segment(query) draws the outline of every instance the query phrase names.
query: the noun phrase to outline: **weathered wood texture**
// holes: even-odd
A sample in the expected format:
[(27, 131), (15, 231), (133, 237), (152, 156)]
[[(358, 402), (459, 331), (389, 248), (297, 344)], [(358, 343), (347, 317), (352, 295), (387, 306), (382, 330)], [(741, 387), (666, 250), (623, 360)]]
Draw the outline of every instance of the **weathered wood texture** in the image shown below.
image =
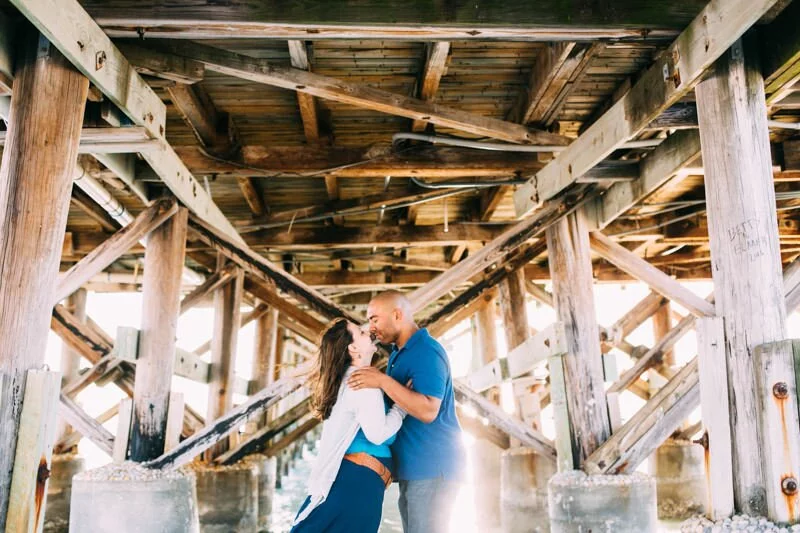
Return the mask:
[(800, 494), (796, 491), (786, 491), (790, 480), (798, 481), (797, 474), (800, 470), (800, 441), (797, 437), (800, 432), (793, 350), (791, 339), (757, 346), (755, 350), (756, 382), (758, 401), (758, 417), (760, 444), (763, 451), (766, 498), (768, 517), (776, 522), (793, 524), (800, 519)]
[(11, 484), (8, 513), (6, 523), (6, 531), (24, 533), (41, 533), (44, 520), (48, 482), (55, 439), (60, 381), (60, 373), (41, 370), (29, 370), (27, 373), (24, 406), (22, 412)]
[[(71, 382), (78, 377), (78, 372), (80, 368), (80, 361), (81, 355), (65, 342), (62, 347), (60, 370), (62, 377), (62, 386)], [(74, 316), (79, 320), (85, 322), (86, 318), (86, 311), (87, 291), (80, 289), (68, 297), (67, 304), (71, 309)], [(70, 426), (63, 421), (59, 421), (59, 426), (57, 432), (57, 441), (59, 441), (72, 431)]]
[[(450, 42), (435, 42), (427, 44), (427, 57), (424, 69), (419, 84), (419, 99), (426, 101), (430, 101), (434, 100), (442, 78), (446, 71), (447, 63), (450, 51)], [(421, 120), (413, 120), (411, 129), (416, 132), (425, 130), (428, 122)]]
[[(243, 271), (239, 270), (233, 280), (215, 293), (214, 302), (214, 329), (212, 337), (210, 377), (208, 396), (207, 423), (212, 426), (217, 419), (229, 411), (233, 404), (233, 385), (238, 335), (241, 318), (240, 311), (242, 303), (244, 275)], [(207, 452), (206, 459), (210, 460), (227, 450), (227, 442), (223, 440)]]
[(579, 209), (546, 230), (549, 258), (556, 312), (566, 331), (567, 353), (563, 358), (565, 378), (568, 392), (567, 399), (572, 436), (574, 467), (578, 468), (610, 435), (610, 426), (604, 389), (598, 326), (595, 315), (589, 239), (584, 213)]
[(525, 288), (524, 269), (518, 269), (510, 273), (500, 285), (500, 299), (508, 352), (511, 351), (523, 343), (530, 335), (530, 329), (525, 298), (527, 293)]
[(475, 316), (477, 320), (477, 330), (479, 341), (480, 360), (483, 365), (490, 363), (498, 358), (497, 336), (496, 313), (496, 299), (491, 292), (484, 299), (484, 304), (476, 311)]
[[(671, 306), (668, 301), (658, 308), (652, 316), (653, 331), (653, 335), (656, 342), (663, 338), (673, 327), (672, 321)], [(675, 365), (675, 359), (674, 350), (670, 349), (665, 351), (662, 356), (662, 361), (664, 365), (671, 367)]]
[[(0, 170), (0, 301), (0, 338), (4, 339), (0, 351), (0, 373), (10, 376), (0, 393), (0, 492), (0, 529), (4, 528), (20, 414), (24, 397), (26, 372), (41, 365), (43, 361), (61, 248), (65, 232), (72, 178), (89, 81), (71, 66), (63, 55), (32, 31), (17, 39), (17, 56), (8, 136)], [(26, 312), (18, 312), (22, 302)]]
[[(784, 339), (786, 314), (782, 283), (774, 189), (772, 181), (766, 106), (762, 79), (757, 63), (742, 42), (738, 41), (714, 66), (709, 75), (696, 89), (705, 176), (705, 186), (715, 292), (719, 314), (724, 318), (732, 430), (735, 502), (737, 511), (757, 515), (768, 513), (764, 472), (765, 451), (760, 443), (758, 423), (759, 403), (755, 379), (757, 375), (753, 351), (757, 345)], [(800, 437), (800, 427), (788, 428), (788, 438), (797, 441)]]
[[(612, 5), (596, 4), (587, 0), (566, 4), (552, 0), (538, 4), (533, 11), (526, 2), (517, 0), (506, 3), (450, 6), (433, 1), (405, 4), (357, 0), (331, 4), (321, 1), (288, 7), (280, 2), (226, 5), (222, 7), (212, 1), (166, 7), (159, 2), (104, 1), (83, 2), (89, 11), (111, 35), (137, 38), (137, 29), (143, 29), (148, 37), (201, 39), (230, 37), (235, 38), (305, 39), (312, 35), (327, 39), (393, 39), (418, 41), (452, 39), (559, 40), (567, 38), (584, 39), (612, 38), (617, 39), (659, 39), (673, 35), (688, 23), (704, 5), (704, 0), (686, 0), (679, 2), (660, 1), (646, 5), (630, 0)], [(143, 28), (142, 20), (149, 21)]]
[(238, 241), (238, 234), (207, 193), (185, 166), (165, 139), (166, 108), (163, 102), (141, 77), (103, 31), (76, 0), (62, 0), (56, 5), (50, 0), (12, 0), (12, 4), (29, 20), (82, 72), (88, 77), (97, 88), (138, 126), (143, 127), (155, 141), (156, 149), (143, 152), (142, 156), (181, 202), (199, 216), (230, 236), (233, 240)]
[(698, 366), (700, 385), (701, 418), (707, 432), (708, 443), (707, 482), (709, 499), (706, 514), (711, 520), (718, 520), (732, 515), (734, 511), (731, 429), (728, 396), (728, 380), (723, 321), (721, 317), (707, 318), (697, 320)]
[(543, 144), (563, 146), (569, 143), (569, 139), (563, 136), (492, 118), (464, 112), (456, 109), (393, 93), (293, 68), (280, 67), (264, 61), (206, 46), (183, 42), (175, 42), (169, 46), (169, 51), (205, 64), (206, 69), (242, 79), (306, 93), (317, 97), (417, 120), (424, 120), (437, 125), (508, 142), (528, 144)]
[(613, 474), (630, 473), (674, 432), (697, 405), (700, 392), (696, 358), (688, 363), (619, 429), (586, 460), (584, 468), (588, 474)]
[(723, 3), (709, 2), (665, 52), (639, 78), (632, 88), (565, 150), (515, 193), (515, 210), (520, 217), (534, 209), (541, 202), (551, 198), (568, 186), (625, 142), (639, 133), (662, 112), (689, 92), (704, 73), (728, 48), (774, 4), (775, 0), (734, 0)]
[(130, 443), (130, 457), (132, 461), (141, 462), (156, 458), (163, 453), (176, 347), (175, 343), (180, 305), (181, 280), (185, 251), (188, 215), (187, 208), (182, 208), (172, 217), (150, 233), (146, 250), (143, 291), (142, 329), (139, 338), (139, 351), (136, 366), (133, 419)]
[(684, 306), (691, 312), (697, 316), (714, 316), (715, 312), (714, 305), (696, 295), (683, 285), (600, 232), (592, 232), (589, 239), (592, 250), (630, 274), (648, 285), (654, 290)]
[(71, 399), (62, 393), (60, 396), (60, 413), (75, 429), (86, 437), (102, 451), (110, 457), (113, 457), (114, 436), (107, 430), (93, 419)]
[(271, 308), (256, 320), (256, 328), (253, 359), (252, 374), (252, 378), (255, 382), (259, 391), (274, 382), (274, 372), (276, 364), (276, 355), (278, 324), (278, 312), (276, 308)]
[(176, 213), (178, 209), (177, 202), (172, 198), (159, 200), (144, 211), (129, 225), (121, 229), (100, 246), (96, 248), (63, 274), (59, 276), (56, 292), (55, 302), (58, 302), (79, 288), (90, 279), (110, 265), (153, 230)]

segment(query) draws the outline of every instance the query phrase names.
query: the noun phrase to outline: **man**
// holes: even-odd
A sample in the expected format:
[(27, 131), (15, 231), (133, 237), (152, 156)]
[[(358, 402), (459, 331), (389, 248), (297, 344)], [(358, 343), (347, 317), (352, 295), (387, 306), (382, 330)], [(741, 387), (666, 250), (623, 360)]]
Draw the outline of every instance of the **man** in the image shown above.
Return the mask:
[[(364, 368), (353, 373), (348, 383), (354, 389), (379, 388), (408, 414), (391, 448), (400, 491), (399, 505), (405, 533), (443, 533), (447, 531), (453, 502), (458, 490), (458, 483), (464, 478), (465, 456), (461, 440), (461, 430), (455, 413), (454, 394), (449, 362), (445, 350), (425, 329), (420, 329), (414, 321), (409, 301), (398, 291), (387, 291), (376, 296), (368, 305), (369, 331), (382, 343), (395, 345), (389, 360), (386, 375), (373, 367)], [(405, 386), (410, 381), (410, 389)]]

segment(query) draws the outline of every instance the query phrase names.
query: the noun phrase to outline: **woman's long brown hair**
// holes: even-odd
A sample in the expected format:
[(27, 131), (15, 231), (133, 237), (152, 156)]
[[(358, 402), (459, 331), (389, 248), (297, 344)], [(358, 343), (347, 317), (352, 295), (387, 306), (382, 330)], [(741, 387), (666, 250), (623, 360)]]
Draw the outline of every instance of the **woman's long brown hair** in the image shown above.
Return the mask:
[(322, 420), (326, 420), (330, 416), (332, 409), (338, 398), (338, 392), (345, 373), (352, 363), (352, 359), (347, 348), (353, 341), (352, 334), (347, 330), (348, 319), (337, 319), (321, 336), (319, 352), (315, 366), (310, 377), (311, 393), (311, 405), (314, 415)]

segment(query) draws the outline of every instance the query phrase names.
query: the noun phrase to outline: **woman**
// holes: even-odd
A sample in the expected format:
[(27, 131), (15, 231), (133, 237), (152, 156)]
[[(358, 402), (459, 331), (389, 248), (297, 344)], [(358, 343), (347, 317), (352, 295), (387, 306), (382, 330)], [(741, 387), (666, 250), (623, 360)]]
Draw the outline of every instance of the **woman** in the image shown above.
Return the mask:
[(312, 393), (311, 402), (316, 416), (324, 420), (319, 456), (312, 470), (308, 488), (309, 495), (300, 509), (294, 523), (291, 533), (376, 533), (380, 524), (384, 492), (391, 480), (390, 468), (391, 454), (388, 446), (401, 426), (405, 412), (395, 405), (386, 413), (382, 391), (378, 389), (351, 390), (346, 383), (350, 374), (360, 367), (369, 366), (376, 350), (368, 333), (349, 321), (341, 319), (333, 323), (322, 336), (317, 364), (311, 381)]

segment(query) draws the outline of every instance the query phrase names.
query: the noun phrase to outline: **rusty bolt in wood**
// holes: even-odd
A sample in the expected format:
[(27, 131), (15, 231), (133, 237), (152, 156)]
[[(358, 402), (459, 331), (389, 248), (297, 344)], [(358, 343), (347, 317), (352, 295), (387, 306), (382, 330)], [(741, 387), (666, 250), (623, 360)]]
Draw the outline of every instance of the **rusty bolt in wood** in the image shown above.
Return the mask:
[(781, 488), (783, 493), (788, 496), (791, 496), (796, 494), (798, 490), (798, 483), (796, 478), (792, 477), (787, 477), (781, 480)]
[(776, 382), (773, 387), (773, 394), (776, 398), (780, 399), (784, 399), (788, 397), (788, 391), (789, 393), (788, 385), (784, 382)]

